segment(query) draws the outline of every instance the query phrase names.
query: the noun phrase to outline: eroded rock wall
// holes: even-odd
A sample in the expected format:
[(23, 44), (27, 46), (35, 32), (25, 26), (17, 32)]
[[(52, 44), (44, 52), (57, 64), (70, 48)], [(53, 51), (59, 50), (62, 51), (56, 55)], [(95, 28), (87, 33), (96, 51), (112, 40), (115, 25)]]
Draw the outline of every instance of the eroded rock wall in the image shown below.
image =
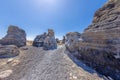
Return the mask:
[(81, 36), (81, 34), (77, 32), (70, 32), (66, 34), (65, 41), (65, 45), (67, 49), (71, 52), (75, 52), (78, 48), (78, 45), (77, 44), (79, 43)]
[(81, 42), (77, 42), (77, 46), (74, 47), (75, 44), (72, 44), (70, 47), (76, 48), (72, 50), (79, 52), (75, 56), (81, 60), (82, 60), (87, 64), (95, 69), (99, 72), (104, 75), (109, 76), (116, 80), (119, 80), (120, 78), (120, 0), (109, 0), (104, 6), (95, 12), (94, 18), (91, 25), (87, 28), (81, 36), (83, 41)]

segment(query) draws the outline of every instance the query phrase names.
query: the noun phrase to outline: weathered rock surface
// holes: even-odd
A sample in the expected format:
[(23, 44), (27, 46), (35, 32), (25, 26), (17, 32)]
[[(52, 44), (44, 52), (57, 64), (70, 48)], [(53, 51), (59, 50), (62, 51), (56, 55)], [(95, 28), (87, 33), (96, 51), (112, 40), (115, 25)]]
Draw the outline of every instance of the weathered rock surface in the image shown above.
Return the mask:
[(15, 45), (19, 47), (25, 46), (26, 44), (26, 34), (24, 30), (19, 28), (16, 26), (9, 26), (7, 33), (7, 35), (3, 38), (0, 40), (0, 44), (5, 45)]
[(52, 29), (48, 29), (48, 33), (45, 33), (41, 35), (39, 35), (35, 38), (33, 42), (33, 46), (40, 47), (42, 47), (46, 50), (56, 49), (57, 47), (57, 42), (55, 38), (54, 31)]
[(57, 37), (56, 40), (58, 45), (62, 45), (65, 44), (64, 42), (64, 38), (63, 40), (59, 40)]
[(76, 51), (78, 46), (77, 45), (80, 40), (81, 42), (81, 34), (77, 32), (70, 32), (66, 34), (66, 38), (65, 43), (67, 49), (72, 52)]
[[(28, 48), (28, 50), (21, 50), (20, 48), (20, 55), (18, 57), (5, 60), (1, 59), (3, 60), (0, 59), (0, 79), (3, 80), (103, 80), (95, 71), (91, 69), (87, 66), (81, 62), (80, 63), (81, 66), (77, 66), (64, 52), (65, 52), (65, 47), (63, 47), (53, 50), (46, 51), (41, 48), (38, 48), (30, 46), (27, 46), (23, 48)], [(91, 72), (86, 71), (83, 67), (90, 71)], [(4, 63), (8, 62), (7, 63), (7, 64)], [(89, 73), (92, 72), (94, 73)]]
[(115, 79), (116, 80), (120, 80), (120, 0), (109, 0), (103, 7), (96, 11), (92, 24), (89, 26), (81, 36), (83, 40), (82, 42), (78, 42), (76, 46), (75, 43), (71, 43), (73, 44), (68, 48), (73, 47), (73, 50), (71, 49), (68, 50), (72, 51), (70, 50), (74, 51), (77, 55), (74, 55), (77, 57), (85, 62), (85, 63), (94, 68), (99, 72), (106, 76), (109, 76)]
[(0, 58), (8, 58), (13, 57), (19, 55), (19, 52), (18, 47), (17, 47), (13, 45), (5, 45), (7, 46), (0, 45)]
[(103, 30), (116, 29), (120, 29), (120, 0), (109, 0), (109, 2), (108, 2), (101, 8), (95, 12), (94, 18), (92, 24), (85, 30), (86, 32), (89, 31), (97, 31), (101, 30), (99, 31)]

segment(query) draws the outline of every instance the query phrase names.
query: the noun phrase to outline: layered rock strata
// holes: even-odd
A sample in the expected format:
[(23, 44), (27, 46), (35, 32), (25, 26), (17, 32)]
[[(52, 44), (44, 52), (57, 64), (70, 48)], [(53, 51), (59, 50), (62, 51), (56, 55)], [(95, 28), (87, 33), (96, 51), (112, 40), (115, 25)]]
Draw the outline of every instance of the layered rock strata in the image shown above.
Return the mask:
[(14, 26), (9, 26), (8, 28), (7, 35), (3, 38), (0, 40), (0, 44), (5, 45), (15, 45), (19, 47), (25, 46), (26, 44), (26, 34), (24, 30), (19, 28), (20, 27)]
[(72, 52), (76, 51), (78, 46), (76, 45), (80, 42), (81, 34), (77, 32), (69, 32), (68, 34), (67, 32), (65, 39), (66, 37), (65, 44), (66, 48), (71, 52)]
[[(78, 52), (75, 56), (81, 60), (82, 60), (87, 64), (95, 69), (102, 74), (106, 76), (109, 76), (116, 80), (119, 80), (120, 78), (120, 0), (109, 0), (104, 6), (95, 12), (94, 18), (92, 24), (87, 28), (81, 36), (83, 41), (81, 43), (81, 41), (76, 43), (72, 43), (72, 44), (69, 48), (71, 47), (76, 48), (72, 50), (70, 48), (69, 51), (73, 51)], [(75, 47), (73, 46), (74, 44), (75, 46)]]
[(14, 57), (18, 55), (19, 55), (20, 52), (19, 51), (18, 47), (14, 45), (7, 45), (3, 46), (5, 45), (0, 45), (0, 58), (7, 58)]

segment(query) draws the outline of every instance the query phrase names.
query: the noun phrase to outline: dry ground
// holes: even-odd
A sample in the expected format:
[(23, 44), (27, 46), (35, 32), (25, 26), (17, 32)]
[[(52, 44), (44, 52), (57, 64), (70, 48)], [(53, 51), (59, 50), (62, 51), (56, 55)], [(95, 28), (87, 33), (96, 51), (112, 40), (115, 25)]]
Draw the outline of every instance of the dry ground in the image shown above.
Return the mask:
[(30, 46), (27, 46), (23, 48), (20, 48), (20, 52), (21, 52), (19, 56), (13, 58), (5, 59), (0, 59), (0, 76), (1, 80), (104, 80), (98, 76), (97, 73), (90, 73), (82, 68), (82, 67), (77, 66), (65, 53), (65, 48), (66, 47), (62, 46), (55, 50), (51, 51), (52, 50), (46, 51), (45, 52), (42, 48), (38, 48)]

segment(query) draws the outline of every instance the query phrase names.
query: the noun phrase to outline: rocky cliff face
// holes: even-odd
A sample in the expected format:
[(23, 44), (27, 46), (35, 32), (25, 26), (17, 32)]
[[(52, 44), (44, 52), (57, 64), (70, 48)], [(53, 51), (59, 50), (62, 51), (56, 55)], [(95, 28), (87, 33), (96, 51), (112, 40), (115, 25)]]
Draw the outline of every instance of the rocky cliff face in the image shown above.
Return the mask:
[(19, 28), (16, 26), (9, 26), (7, 33), (7, 35), (3, 38), (0, 40), (0, 44), (5, 45), (15, 45), (19, 47), (25, 46), (26, 44), (26, 34), (24, 30)]
[(115, 79), (115, 80), (119, 80), (120, 78), (120, 0), (109, 0), (103, 7), (96, 11), (92, 24), (86, 29), (85, 30), (81, 37), (82, 37), (83, 41), (77, 43), (77, 48), (73, 51), (77, 51), (79, 53), (75, 56), (77, 57), (85, 62), (85, 63), (94, 68), (99, 72), (107, 76), (109, 76)]
[(120, 0), (109, 0), (104, 6), (95, 12), (94, 18), (91, 25), (85, 30), (85, 32), (92, 31), (97, 31), (101, 30), (99, 31), (103, 30), (118, 29), (120, 29)]
[(56, 49), (57, 47), (57, 43), (55, 38), (54, 31), (52, 29), (48, 29), (48, 33), (45, 33), (41, 35), (39, 35), (35, 38), (33, 42), (33, 46), (39, 47), (43, 47), (45, 50)]

